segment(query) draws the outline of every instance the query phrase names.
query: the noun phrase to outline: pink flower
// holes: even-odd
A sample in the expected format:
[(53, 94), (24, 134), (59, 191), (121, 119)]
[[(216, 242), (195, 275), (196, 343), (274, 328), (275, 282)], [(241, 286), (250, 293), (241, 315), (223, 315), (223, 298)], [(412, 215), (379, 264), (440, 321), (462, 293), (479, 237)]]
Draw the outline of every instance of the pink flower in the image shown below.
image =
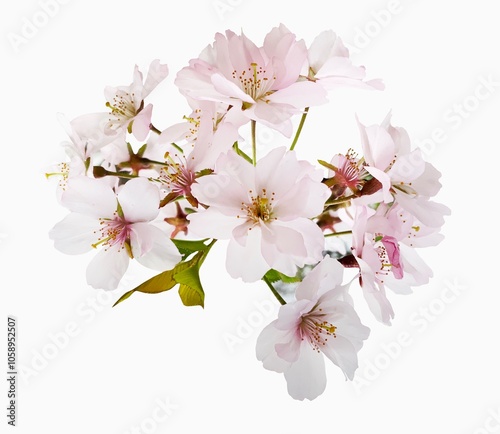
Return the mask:
[(296, 291), (296, 301), (281, 306), (277, 319), (264, 328), (257, 340), (256, 352), (258, 360), (262, 361), (264, 368), (284, 374), (288, 387), (289, 394), (296, 400), (314, 399), (324, 391), (326, 386), (326, 377), (324, 355), (342, 370), (346, 378), (352, 380), (358, 365), (357, 353), (369, 335), (369, 329), (362, 324), (357, 314), (350, 303), (345, 301), (347, 288), (342, 286), (343, 267), (335, 260), (326, 256), (304, 279), (299, 285)]
[(159, 143), (169, 143), (181, 141), (188, 143), (184, 148), (186, 153), (190, 153), (187, 158), (189, 166), (197, 170), (208, 169), (213, 169), (216, 161), (220, 155), (230, 150), (239, 137), (237, 125), (242, 123), (241, 121), (230, 117), (226, 111), (222, 108), (222, 104), (215, 103), (211, 101), (198, 101), (188, 98), (193, 111), (188, 117), (185, 117), (186, 121), (172, 126), (162, 132), (159, 139)]
[(109, 86), (105, 88), (105, 96), (107, 101), (107, 105), (111, 110), (106, 128), (107, 133), (112, 135), (118, 132), (124, 134), (126, 130), (131, 128), (131, 131), (136, 138), (141, 141), (145, 139), (149, 133), (153, 106), (150, 104), (144, 107), (144, 100), (158, 84), (166, 78), (168, 74), (168, 66), (160, 64), (159, 60), (154, 60), (150, 65), (146, 79), (143, 83), (143, 76), (136, 65), (134, 71), (132, 84), (128, 86), (111, 87)]
[(296, 41), (296, 37), (284, 25), (271, 30), (266, 37), (263, 46), (259, 48), (244, 35), (239, 36), (228, 30), (225, 35), (216, 34), (213, 46), (209, 46), (203, 51), (198, 59), (191, 60), (189, 66), (179, 72), (175, 81), (183, 93), (195, 99), (221, 102), (232, 106), (230, 111), (244, 116), (249, 120), (254, 120), (277, 130), (289, 137), (292, 133), (291, 116), (300, 112), (306, 107), (326, 103), (326, 93), (321, 87), (306, 81), (298, 81), (302, 67), (307, 59), (307, 50), (303, 41)]
[(364, 168), (361, 160), (356, 155), (354, 151), (351, 148), (346, 155), (338, 154), (333, 157), (330, 164), (336, 169), (329, 171), (329, 183), (327, 184), (331, 189), (334, 197), (346, 196), (350, 196), (358, 192), (363, 185), (364, 180), (368, 174)]
[(115, 289), (126, 271), (130, 258), (135, 259), (146, 267), (161, 271), (173, 268), (182, 258), (167, 234), (151, 223), (159, 214), (159, 190), (144, 178), (132, 179), (122, 186), (117, 194), (102, 181), (85, 177), (69, 179), (67, 190), (63, 193), (61, 202), (72, 212), (54, 227), (50, 232), (50, 238), (54, 240), (55, 247), (62, 252), (68, 254), (82, 254), (98, 247), (102, 248), (90, 263), (87, 269), (87, 283), (93, 287), (110, 290)]
[(424, 160), (420, 149), (411, 150), (411, 145), (408, 133), (402, 128), (390, 125), (390, 113), (380, 126), (376, 125), (366, 127), (358, 121), (361, 135), (363, 151), (366, 164), (365, 169), (382, 184), (382, 189), (374, 194), (361, 197), (356, 200), (358, 204), (366, 204), (380, 202), (390, 203), (395, 201), (412, 214), (425, 225), (433, 227), (441, 227), (444, 223), (444, 215), (450, 215), (450, 210), (444, 205), (431, 201), (430, 197), (436, 196), (441, 187), (439, 180), (441, 173), (435, 169), (433, 165)]
[(364, 81), (366, 75), (365, 68), (361, 66), (354, 66), (349, 57), (349, 51), (344, 45), (342, 41), (332, 30), (320, 33), (315, 39), (311, 45), (308, 52), (309, 67), (308, 78), (329, 89), (345, 86), (350, 86), (365, 89), (374, 89), (383, 90), (384, 86), (381, 80), (376, 80)]
[(69, 122), (66, 119), (63, 115), (59, 115), (59, 120), (65, 129), (71, 141), (62, 142), (69, 157), (73, 160), (78, 160), (83, 164), (93, 157), (104, 147), (112, 143), (117, 138), (104, 134), (104, 128), (107, 122), (108, 114), (104, 113), (96, 113), (86, 114), (78, 117)]
[(198, 201), (209, 208), (189, 215), (191, 233), (203, 237), (230, 240), (227, 253), (226, 265), (230, 275), (235, 278), (241, 277), (245, 282), (252, 282), (260, 279), (269, 269), (273, 268), (289, 276), (295, 275), (298, 267), (319, 262), (322, 257), (324, 238), (321, 229), (310, 219), (322, 213), (324, 204), (329, 195), (329, 190), (321, 181), (323, 175), (307, 162), (297, 160), (294, 152), (287, 152), (285, 148), (279, 148), (272, 151), (258, 162), (255, 168), (232, 151), (220, 157), (216, 165), (216, 174), (199, 178), (192, 188), (192, 192)]
[[(428, 283), (432, 272), (419, 256), (414, 249), (418, 245), (429, 245), (440, 241), (440, 236), (436, 234), (436, 228), (427, 229), (410, 214), (397, 204), (389, 205), (381, 203), (376, 210), (364, 206), (356, 206), (356, 214), (354, 222), (352, 250), (360, 269), (360, 281), (364, 296), (372, 312), (377, 319), (388, 325), (395, 314), (387, 297), (385, 290), (386, 286), (398, 294), (410, 294), (413, 287)], [(422, 238), (421, 244), (417, 241)]]

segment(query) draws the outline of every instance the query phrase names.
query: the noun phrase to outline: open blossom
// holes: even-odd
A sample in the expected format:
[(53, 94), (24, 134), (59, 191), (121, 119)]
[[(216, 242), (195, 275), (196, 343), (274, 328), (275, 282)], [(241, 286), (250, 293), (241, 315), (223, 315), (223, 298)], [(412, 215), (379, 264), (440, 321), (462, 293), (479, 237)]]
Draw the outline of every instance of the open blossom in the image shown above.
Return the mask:
[(314, 83), (306, 81), (299, 81), (301, 70), (307, 59), (307, 50), (303, 41), (297, 41), (295, 35), (282, 25), (271, 30), (266, 37), (262, 47), (258, 47), (244, 35), (239, 36), (228, 30), (225, 36), (217, 33), (213, 46), (208, 46), (197, 59), (191, 60), (189, 66), (179, 72), (175, 82), (184, 94), (196, 99), (220, 102), (231, 105), (230, 112), (245, 116), (248, 120), (254, 120), (279, 131), (289, 137), (292, 133), (291, 116), (302, 111), (306, 107), (326, 103), (326, 92)]
[(366, 74), (364, 66), (354, 66), (349, 57), (349, 51), (344, 45), (342, 41), (333, 31), (329, 30), (321, 33), (315, 38), (308, 51), (309, 70), (307, 74), (308, 79), (315, 81), (327, 89), (338, 88), (336, 87), (347, 86), (356, 87), (364, 89), (374, 89), (383, 90), (384, 86), (381, 80), (375, 80), (365, 81)]
[(62, 144), (72, 161), (77, 160), (82, 163), (87, 162), (106, 146), (112, 143), (117, 138), (104, 134), (104, 127), (107, 123), (108, 115), (105, 113), (93, 113), (80, 116), (68, 122), (64, 116), (60, 115), (59, 120), (65, 129), (70, 139)]
[(185, 117), (186, 121), (172, 126), (163, 131), (159, 138), (159, 143), (183, 142), (188, 143), (184, 146), (185, 154), (189, 154), (184, 159), (178, 158), (165, 172), (174, 174), (174, 178), (188, 179), (195, 180), (195, 172), (206, 169), (214, 169), (215, 163), (220, 155), (230, 150), (239, 137), (238, 128), (232, 121), (228, 121), (227, 114), (224, 110), (222, 104), (209, 101), (199, 101), (188, 98), (193, 111), (189, 116)]
[(159, 60), (154, 60), (150, 65), (147, 77), (143, 82), (143, 76), (136, 65), (134, 71), (132, 84), (125, 86), (113, 87), (109, 86), (105, 88), (105, 95), (107, 102), (107, 106), (111, 111), (108, 115), (109, 120), (106, 126), (106, 130), (108, 134), (125, 133), (126, 129), (131, 127), (131, 131), (136, 138), (141, 141), (145, 139), (149, 133), (153, 106), (149, 104), (145, 106), (144, 100), (158, 84), (166, 78), (168, 74), (168, 69), (167, 65), (160, 64)]
[(321, 183), (322, 174), (307, 162), (297, 160), (294, 152), (289, 152), (283, 147), (274, 150), (257, 162), (256, 168), (248, 163), (232, 151), (220, 157), (216, 165), (216, 174), (200, 178), (192, 187), (192, 191), (197, 200), (209, 208), (189, 215), (191, 233), (199, 236), (230, 240), (227, 253), (226, 263), (229, 274), (235, 278), (241, 277), (246, 282), (258, 281), (269, 269), (273, 268), (289, 276), (295, 275), (298, 267), (319, 262), (322, 257), (324, 238), (321, 229), (310, 219), (322, 213), (324, 204), (329, 195), (329, 189)]
[(357, 353), (369, 335), (369, 329), (363, 325), (351, 304), (345, 300), (346, 288), (342, 286), (343, 267), (334, 259), (326, 256), (304, 279), (296, 289), (296, 301), (281, 306), (277, 319), (268, 325), (258, 337), (256, 351), (258, 359), (263, 362), (264, 368), (284, 374), (288, 387), (288, 392), (293, 398), (301, 400), (307, 399), (311, 400), (322, 394), (326, 386), (326, 377), (324, 355), (342, 370), (346, 378), (352, 380), (358, 365)]
[(136, 178), (129, 181), (119, 189), (118, 195), (106, 184), (99, 180), (79, 176), (68, 181), (68, 187), (62, 196), (61, 203), (72, 212), (50, 230), (50, 238), (54, 240), (55, 247), (62, 252), (68, 254), (82, 254), (99, 247), (100, 251), (92, 260), (87, 269), (87, 281), (92, 287), (110, 290), (115, 289), (126, 271), (131, 258), (135, 259), (143, 265), (156, 270), (165, 270), (173, 268), (182, 257), (168, 235), (151, 223), (158, 216), (159, 190), (144, 178)]
[(386, 295), (386, 287), (397, 293), (404, 294), (411, 293), (413, 287), (426, 284), (432, 276), (432, 270), (427, 266), (414, 249), (419, 245), (430, 245), (438, 242), (442, 239), (435, 228), (427, 228), (420, 223), (410, 214), (397, 204), (389, 206), (383, 203), (378, 206), (377, 210), (364, 206), (357, 206), (353, 229), (353, 243), (352, 250), (360, 269), (360, 283), (363, 290), (363, 294), (372, 312), (377, 319), (385, 324), (389, 324), (394, 316), (392, 307)]
[(429, 199), (438, 193), (441, 187), (439, 180), (441, 174), (432, 164), (425, 162), (420, 149), (411, 150), (411, 144), (408, 134), (403, 128), (393, 127), (390, 123), (390, 113), (380, 126), (374, 125), (367, 127), (358, 122), (361, 135), (363, 151), (366, 164), (364, 168), (381, 183), (382, 187), (377, 193), (356, 199), (357, 202), (365, 204), (379, 202), (391, 203), (395, 201), (426, 225), (433, 227), (441, 227), (444, 223), (444, 216), (449, 215), (450, 210), (445, 206)]
[(163, 131), (160, 136), (160, 143), (182, 142), (194, 147), (198, 144), (205, 146), (208, 144), (216, 144), (216, 148), (220, 148), (225, 152), (230, 149), (233, 144), (239, 138), (238, 127), (245, 123), (246, 119), (242, 116), (238, 117), (233, 116), (234, 111), (228, 112), (228, 105), (211, 101), (202, 101), (187, 97), (186, 98), (192, 110), (190, 115), (184, 117), (184, 122), (172, 125)]
[(355, 152), (350, 148), (346, 155), (336, 154), (332, 159), (330, 163), (332, 169), (329, 170), (328, 180), (327, 184), (330, 188), (335, 199), (336, 198), (344, 195), (346, 196), (350, 196), (358, 192), (363, 185), (364, 180), (368, 174), (364, 168), (361, 160), (357, 157)]

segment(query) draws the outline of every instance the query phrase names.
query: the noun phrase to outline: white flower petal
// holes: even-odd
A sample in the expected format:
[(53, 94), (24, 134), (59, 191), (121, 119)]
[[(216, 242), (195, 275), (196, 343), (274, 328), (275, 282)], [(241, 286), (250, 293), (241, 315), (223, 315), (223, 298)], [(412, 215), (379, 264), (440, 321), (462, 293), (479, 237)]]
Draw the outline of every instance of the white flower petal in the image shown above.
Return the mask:
[(344, 45), (341, 40), (331, 29), (320, 33), (313, 41), (308, 51), (308, 55), (310, 67), (317, 73), (327, 60), (332, 57), (348, 57), (349, 53), (347, 49)]
[(123, 211), (125, 219), (129, 222), (146, 222), (155, 219), (159, 213), (160, 194), (159, 189), (145, 178), (135, 178), (126, 182), (119, 191), (118, 196), (118, 200)]
[(122, 249), (118, 246), (114, 246), (107, 249), (101, 249), (99, 253), (92, 259), (88, 266), (86, 271), (87, 283), (96, 289), (112, 290), (116, 289), (120, 281), (127, 269), (129, 262), (129, 257), (125, 249)]
[(160, 229), (148, 223), (136, 223), (131, 226), (131, 233), (130, 238), (133, 256), (138, 262), (147, 267), (158, 271), (171, 270), (181, 260), (181, 256), (178, 250), (171, 240), (169, 236)]
[(289, 363), (279, 357), (276, 352), (275, 347), (276, 343), (279, 342), (286, 341), (290, 331), (286, 330), (287, 331), (280, 330), (275, 327), (276, 321), (273, 321), (263, 329), (257, 339), (256, 348), (256, 355), (258, 360), (263, 362), (264, 368), (275, 372), (282, 373), (288, 368)]
[(226, 261), (226, 267), (229, 274), (234, 278), (241, 278), (245, 282), (254, 282), (260, 280), (269, 269), (271, 268), (263, 258), (261, 248), (261, 231), (259, 227), (256, 227), (251, 230), (249, 230), (245, 246), (240, 245), (236, 240), (230, 240), (228, 247)]
[(360, 132), (362, 144), (363, 154), (366, 161), (370, 166), (375, 167), (383, 171), (387, 169), (394, 158), (396, 151), (394, 141), (388, 132), (383, 128), (377, 125), (366, 127), (357, 120)]
[(305, 299), (312, 300), (316, 298), (327, 290), (331, 290), (342, 284), (344, 267), (336, 260), (327, 256), (310, 272), (309, 272), (296, 289), (296, 296), (297, 300)]
[(144, 141), (148, 135), (150, 131), (150, 127), (153, 107), (152, 104), (148, 104), (145, 108), (138, 113), (133, 119), (132, 132), (135, 138), (140, 141)]
[(335, 364), (342, 370), (347, 379), (352, 380), (355, 372), (358, 367), (358, 363), (357, 352), (351, 341), (338, 334), (336, 338), (322, 348), (323, 353)]
[(68, 254), (80, 254), (88, 252), (92, 249), (92, 244), (96, 242), (98, 237), (96, 233), (100, 227), (99, 222), (96, 218), (76, 213), (71, 213), (53, 227), (49, 234), (50, 239), (54, 240), (54, 247), (63, 253)]
[(307, 399), (312, 400), (324, 392), (326, 385), (326, 374), (323, 354), (317, 352), (310, 346), (308, 342), (303, 341), (301, 346), (299, 359), (289, 367), (284, 373), (288, 388), (288, 392), (292, 398), (299, 400)]
[(189, 233), (202, 238), (230, 239), (234, 228), (240, 224), (244, 223), (244, 219), (233, 216), (227, 216), (211, 208), (195, 213), (189, 214), (187, 218), (190, 222), (188, 227)]
[(146, 78), (142, 92), (142, 99), (144, 99), (168, 76), (169, 70), (167, 64), (160, 64), (160, 60), (156, 59), (151, 62), (148, 70), (148, 74)]
[(275, 104), (284, 104), (289, 105), (298, 109), (302, 109), (306, 107), (321, 105), (327, 102), (327, 93), (323, 87), (313, 82), (301, 81), (303, 82), (298, 82), (276, 92), (268, 97), (269, 101)]
[(82, 176), (69, 179), (67, 185), (66, 191), (62, 194), (61, 201), (62, 205), (74, 212), (99, 218), (111, 218), (116, 210), (117, 206), (116, 196), (112, 189), (103, 181)]
[(242, 90), (235, 84), (227, 79), (220, 73), (212, 74), (211, 80), (214, 86), (215, 90), (225, 96), (246, 102), (251, 104), (255, 104), (255, 100)]

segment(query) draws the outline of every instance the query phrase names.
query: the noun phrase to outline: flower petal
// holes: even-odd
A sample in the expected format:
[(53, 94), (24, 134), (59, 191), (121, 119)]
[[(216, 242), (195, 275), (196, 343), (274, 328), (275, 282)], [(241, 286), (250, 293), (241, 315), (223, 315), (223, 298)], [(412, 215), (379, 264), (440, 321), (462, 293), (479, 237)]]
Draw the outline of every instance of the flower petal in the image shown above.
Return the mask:
[(99, 218), (111, 218), (118, 207), (115, 194), (105, 181), (90, 178), (83, 176), (68, 179), (66, 191), (62, 194), (61, 201), (62, 205), (74, 212)]
[(132, 132), (135, 138), (140, 141), (144, 141), (148, 135), (150, 131), (150, 127), (153, 107), (152, 104), (148, 104), (145, 108), (138, 113), (133, 119)]
[(269, 269), (271, 268), (264, 259), (261, 250), (261, 231), (259, 227), (256, 227), (251, 230), (249, 230), (245, 246), (243, 246), (236, 241), (231, 239), (228, 246), (226, 261), (226, 267), (229, 274), (234, 278), (241, 278), (245, 282), (254, 282), (260, 280)]
[(130, 238), (132, 250), (135, 259), (144, 266), (152, 269), (162, 271), (171, 269), (181, 260), (181, 256), (178, 250), (170, 239), (168, 235), (160, 229), (148, 223), (136, 223), (131, 226), (131, 233)]
[(319, 294), (320, 295), (325, 292), (341, 285), (343, 278), (343, 266), (336, 260), (328, 256), (326, 256), (311, 272), (310, 271), (296, 289), (296, 296), (297, 300), (305, 299), (312, 300), (317, 299)]
[(159, 59), (154, 59), (151, 63), (149, 67), (147, 76), (144, 85), (142, 92), (142, 99), (144, 99), (168, 76), (169, 70), (167, 64), (160, 64)]
[(280, 330), (275, 327), (276, 320), (265, 327), (259, 335), (257, 339), (256, 348), (256, 356), (259, 361), (262, 361), (265, 369), (281, 373), (285, 371), (290, 364), (278, 356), (275, 349), (277, 343), (289, 340), (290, 330)]
[(120, 281), (128, 268), (129, 258), (127, 251), (116, 244), (108, 249), (101, 249), (99, 253), (92, 259), (87, 268), (86, 275), (87, 283), (96, 289), (112, 290), (117, 288)]
[(327, 381), (323, 355), (313, 350), (307, 341), (303, 341), (300, 350), (300, 355), (297, 361), (290, 366), (284, 373), (288, 388), (288, 392), (292, 398), (299, 400), (309, 399), (313, 400), (325, 391)]
[(135, 178), (126, 182), (120, 190), (118, 194), (118, 200), (123, 211), (124, 217), (129, 223), (138, 222), (145, 222), (153, 220), (158, 216), (159, 212), (160, 193), (157, 187), (144, 178)]
[(198, 237), (205, 238), (227, 239), (231, 238), (232, 232), (235, 227), (243, 223), (243, 220), (236, 217), (224, 215), (217, 211), (210, 208), (209, 209), (188, 215), (189, 224), (188, 228), (189, 232)]
[(97, 238), (96, 232), (100, 227), (99, 222), (96, 218), (76, 213), (71, 213), (53, 227), (49, 234), (50, 239), (54, 240), (54, 247), (63, 253), (68, 254), (82, 254), (92, 250), (92, 244), (96, 242)]

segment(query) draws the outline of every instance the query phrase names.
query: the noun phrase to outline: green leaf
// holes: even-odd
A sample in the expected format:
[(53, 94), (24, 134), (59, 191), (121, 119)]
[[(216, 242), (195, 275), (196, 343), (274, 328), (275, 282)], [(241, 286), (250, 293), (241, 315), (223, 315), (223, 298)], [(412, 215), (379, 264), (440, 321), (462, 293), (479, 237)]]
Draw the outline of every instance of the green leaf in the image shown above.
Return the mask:
[(190, 266), (190, 262), (180, 262), (174, 269), (163, 272), (151, 278), (132, 290), (126, 293), (116, 301), (113, 307), (127, 299), (135, 292), (139, 292), (151, 294), (155, 294), (167, 291), (176, 286), (178, 282), (174, 279), (174, 275)]
[(203, 242), (209, 239), (207, 239), (194, 241), (190, 240), (172, 239), (172, 241), (176, 246), (183, 257), (183, 261), (193, 253), (201, 251), (206, 251), (209, 247)]
[(199, 305), (204, 307), (204, 292), (199, 275), (200, 268), (206, 256), (216, 241), (212, 240), (207, 246), (202, 242), (206, 240), (197, 241), (181, 240), (172, 240), (185, 248), (197, 253), (193, 258), (186, 262), (181, 262), (172, 269), (161, 273), (153, 277), (132, 290), (124, 294), (113, 306), (113, 307), (130, 297), (135, 292), (140, 292), (152, 294), (160, 293), (171, 289), (178, 284), (180, 285), (179, 294), (184, 305), (189, 306), (194, 306)]
[(115, 307), (115, 306), (129, 298), (136, 290), (134, 289), (132, 290), (131, 290), (122, 295), (114, 304), (113, 307)]
[(174, 276), (175, 280), (180, 284), (179, 291), (179, 295), (182, 301), (185, 306), (198, 306), (204, 307), (204, 299), (205, 295), (202, 286), (199, 275), (199, 264), (197, 263), (192, 267), (188, 268), (178, 273)]

